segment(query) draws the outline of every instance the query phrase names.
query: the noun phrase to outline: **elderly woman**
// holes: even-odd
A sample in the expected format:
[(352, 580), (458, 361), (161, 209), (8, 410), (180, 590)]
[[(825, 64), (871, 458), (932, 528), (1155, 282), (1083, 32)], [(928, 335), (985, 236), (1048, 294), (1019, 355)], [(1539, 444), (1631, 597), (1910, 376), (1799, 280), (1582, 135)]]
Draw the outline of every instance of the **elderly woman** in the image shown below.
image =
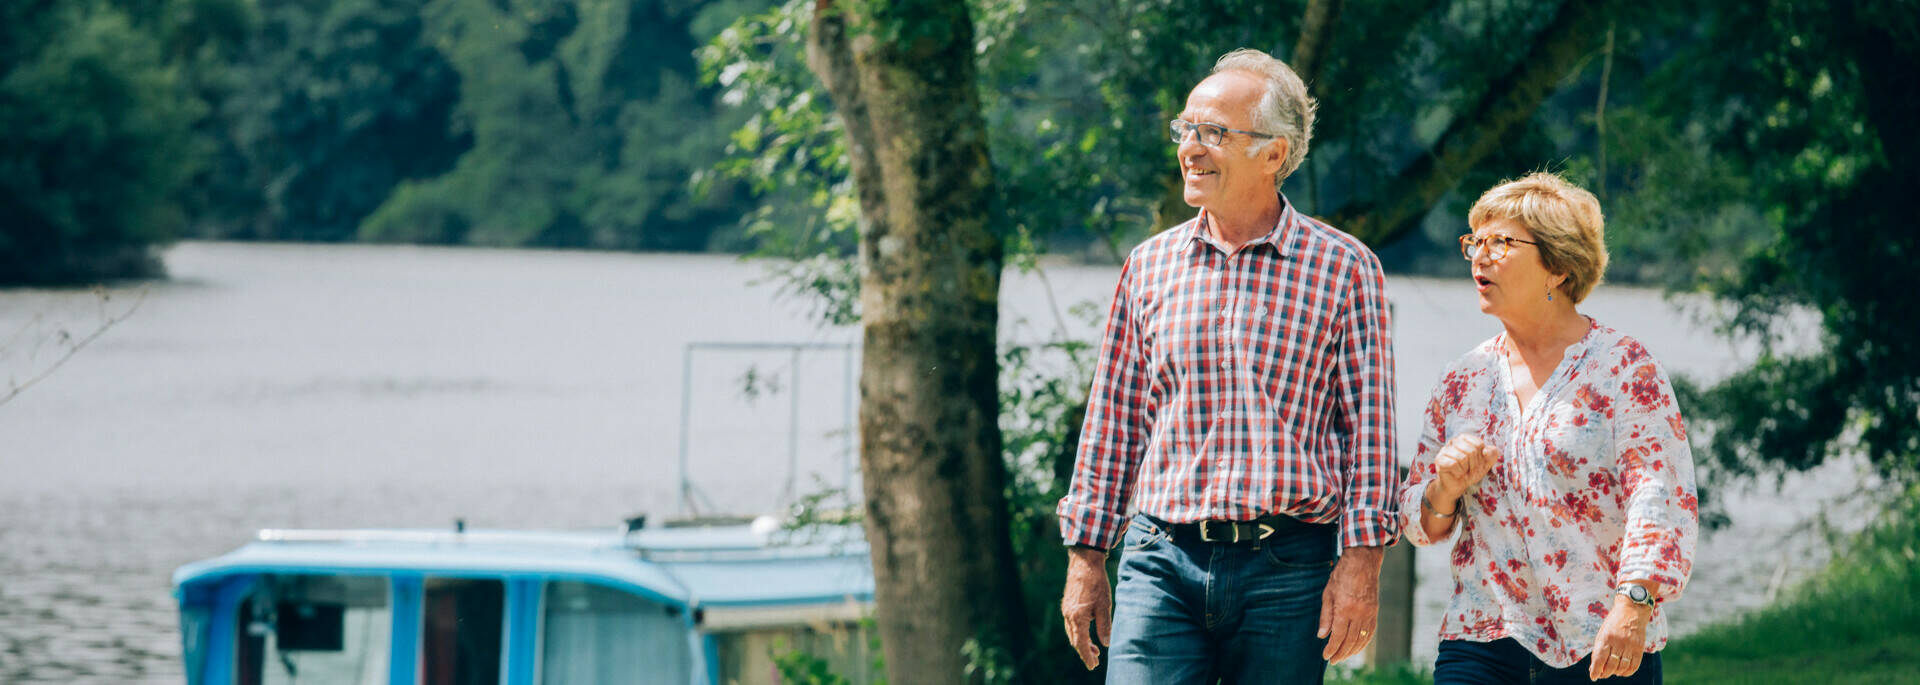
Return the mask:
[(1461, 238), (1483, 312), (1498, 318), (1504, 330), (1450, 364), (1431, 396), (1415, 461), (1399, 493), (1406, 537), (1417, 545), (1431, 545), (1460, 530), (1451, 555), (1455, 590), (1441, 623), (1435, 683), (1661, 682), (1658, 652), (1669, 638), (1662, 604), (1678, 597), (1688, 578), (1697, 527), (1697, 503), (1689, 445), (1668, 376), (1639, 342), (1577, 311), (1606, 268), (1602, 213), (1594, 196), (1552, 174), (1538, 173), (1496, 186), (1480, 197), (1468, 215), (1473, 232)]

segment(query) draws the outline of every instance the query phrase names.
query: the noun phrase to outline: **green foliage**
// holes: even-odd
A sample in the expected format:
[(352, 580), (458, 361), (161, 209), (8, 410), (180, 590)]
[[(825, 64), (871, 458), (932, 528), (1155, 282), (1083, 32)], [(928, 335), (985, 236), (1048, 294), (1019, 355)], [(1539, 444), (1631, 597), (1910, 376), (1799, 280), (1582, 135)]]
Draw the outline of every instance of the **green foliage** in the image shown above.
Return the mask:
[(852, 685), (852, 681), (843, 676), (834, 673), (828, 661), (808, 652), (796, 649), (780, 651), (777, 644), (773, 658), (780, 683), (791, 683), (797, 685)]
[(781, 683), (816, 685), (853, 685), (858, 682), (873, 685), (886, 685), (884, 656), (875, 619), (869, 615), (859, 619), (857, 633), (866, 636), (866, 649), (871, 658), (867, 663), (854, 666), (865, 669), (865, 673), (858, 673), (852, 678), (835, 671), (832, 661), (815, 652), (797, 647), (789, 649), (783, 639), (775, 639), (771, 655)]
[(176, 197), (192, 168), (182, 164), (192, 146), (186, 130), (199, 104), (179, 91), (177, 72), (163, 65), (161, 41), (133, 24), (127, 14), (104, 2), (9, 4), (0, 13), (0, 235), (0, 283), (50, 283), (145, 275), (159, 270), (150, 248), (172, 240), (186, 220)]
[(701, 185), (740, 182), (763, 201), (741, 219), (746, 234), (754, 246), (750, 254), (765, 259), (782, 294), (811, 306), (817, 320), (841, 327), (857, 323), (859, 276), (854, 259), (859, 213), (842, 125), (805, 63), (797, 38), (811, 17), (812, 2), (789, 0), (762, 13), (740, 17), (697, 52), (703, 80), (722, 89), (721, 101), (746, 117), (732, 132), (713, 171), (696, 177)]
[[(1192, 214), (1176, 194), (1174, 148), (1164, 140), (1163, 125), (1183, 107), (1186, 92), (1229, 46), (1251, 46), (1291, 59), (1305, 2), (1170, 3), (1156, 0), (1034, 3), (1023, 0), (975, 0), (978, 79), (998, 187), (997, 222), (1012, 265), (1045, 251), (1117, 262), (1134, 242)], [(1719, 129), (1714, 122), (1650, 111), (1636, 102), (1667, 82), (1657, 78), (1691, 23), (1622, 9), (1618, 45), (1604, 65), (1599, 55), (1576, 70), (1521, 131), (1460, 180), (1410, 240), (1380, 249), (1389, 269), (1458, 274), (1451, 241), (1463, 231), (1466, 203), (1492, 183), (1541, 167), (1560, 168), (1589, 183), (1609, 179), (1616, 280), (1691, 284), (1700, 277), (1726, 274), (1764, 238), (1755, 206), (1731, 202), (1751, 187), (1733, 159), (1705, 154)], [(1408, 1), (1343, 4), (1312, 90), (1321, 104), (1311, 155), (1286, 187), (1297, 208), (1322, 217), (1369, 205), (1460, 116), (1528, 55), (1531, 41), (1558, 11), (1554, 3), (1423, 3)], [(761, 256), (779, 258), (776, 275), (791, 294), (820, 297), (816, 311), (837, 324), (857, 319), (857, 279), (841, 259), (852, 259), (857, 215), (839, 123), (803, 58), (802, 41), (814, 4), (793, 0), (768, 13), (740, 19), (700, 52), (704, 77), (724, 89), (724, 100), (751, 112), (733, 136), (715, 175), (744, 181), (763, 203), (745, 222)], [(1603, 70), (1612, 109), (1596, 112)]]
[(218, 107), (199, 128), (216, 153), (198, 232), (209, 237), (330, 241), (353, 240), (361, 222), (403, 181), (442, 173), (472, 142), (449, 118), (461, 89), (460, 78), (423, 30), (421, 11), (426, 0), (265, 0), (251, 5), (252, 14), (206, 1), (193, 6), (228, 33), (243, 25), (239, 46), (204, 49), (189, 58), (198, 90)]
[(733, 223), (732, 184), (710, 184), (705, 198), (693, 194), (686, 177), (709, 164), (741, 116), (715, 112), (712, 94), (697, 83), (692, 52), (701, 39), (692, 31), (715, 23), (712, 17), (755, 7), (754, 3), (677, 3), (671, 2), (430, 0), (421, 11), (424, 38), (450, 61), (460, 80), (460, 98), (453, 114), (456, 129), (471, 131), (472, 146), (445, 175), (404, 185), (360, 227), (360, 237), (368, 240), (627, 249), (705, 249), (714, 226)]
[[(1054, 508), (1067, 489), (1077, 451), (1088, 386), (1092, 375), (1092, 349), (1084, 342), (1065, 340), (1063, 320), (1049, 342), (1005, 345), (1000, 356), (1000, 422), (1008, 479), (1005, 496), (1009, 509), (1009, 533), (1026, 600), (1027, 623), (1033, 635), (1042, 639), (1066, 634), (1058, 606), (1059, 593), (1065, 582), (1066, 561)], [(1056, 683), (1097, 682), (1103, 671), (1087, 672), (1071, 649), (1028, 649), (1028, 663), (1017, 665), (1028, 681)], [(1007, 673), (1011, 666), (977, 646), (969, 656), (986, 674)], [(1026, 328), (1021, 321), (1011, 331), (1018, 337)]]
[(1429, 669), (1408, 664), (1397, 665), (1375, 668), (1367, 667), (1353, 669), (1337, 665), (1330, 665), (1325, 682), (1333, 685), (1432, 685), (1433, 677)]
[(1710, 626), (1674, 642), (1663, 652), (1667, 678), (1674, 682), (1759, 683), (1907, 683), (1920, 665), (1920, 563), (1916, 563), (1916, 548), (1920, 543), (1920, 489), (1909, 488), (1876, 523), (1839, 548), (1826, 569), (1789, 593), (1785, 600), (1728, 623)]
[[(1920, 4), (1886, 1), (1849, 4), (1832, 13), (1805, 11), (1792, 2), (1730, 3), (1700, 21), (1701, 40), (1672, 61), (1672, 86), (1654, 102), (1671, 117), (1711, 103), (1727, 120), (1713, 138), (1714, 151), (1749, 172), (1750, 195), (1767, 231), (1764, 247), (1748, 254), (1733, 272), (1708, 280), (1707, 287), (1731, 306), (1727, 329), (1768, 342), (1767, 352), (1753, 367), (1700, 394), (1696, 403), (1711, 429), (1710, 458), (1736, 472), (1809, 468), (1838, 453), (1863, 454), (1884, 473), (1909, 482), (1920, 476), (1920, 337), (1920, 304), (1909, 296), (1906, 274), (1920, 248), (1907, 208), (1912, 182), (1902, 168), (1920, 153), (1920, 136), (1910, 124), (1920, 113), (1920, 95), (1907, 85), (1909, 66), (1920, 59)], [(1819, 315), (1819, 335), (1811, 349), (1782, 348), (1772, 343), (1806, 336), (1808, 314)]]
[(975, 637), (966, 641), (961, 650), (968, 660), (965, 674), (970, 682), (976, 682), (985, 685), (1004, 685), (1015, 682), (1019, 676), (1019, 672), (1003, 648), (992, 645)]

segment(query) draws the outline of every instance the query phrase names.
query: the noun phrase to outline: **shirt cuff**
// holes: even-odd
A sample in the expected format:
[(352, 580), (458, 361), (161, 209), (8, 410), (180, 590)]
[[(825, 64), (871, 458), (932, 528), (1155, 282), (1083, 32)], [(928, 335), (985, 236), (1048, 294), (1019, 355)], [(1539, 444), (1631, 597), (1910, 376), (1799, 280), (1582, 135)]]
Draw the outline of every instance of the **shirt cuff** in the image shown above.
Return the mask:
[(1406, 540), (1416, 546), (1429, 546), (1441, 541), (1428, 535), (1421, 520), (1423, 514), (1422, 505), (1428, 488), (1436, 481), (1429, 479), (1405, 489), (1400, 502), (1400, 512), (1404, 514), (1402, 530)]
[(1062, 499), (1056, 510), (1063, 543), (1068, 546), (1078, 545), (1106, 550), (1111, 550), (1117, 543), (1125, 524), (1124, 515), (1085, 506)]
[(1663, 571), (1650, 565), (1636, 564), (1629, 564), (1622, 567), (1616, 575), (1614, 587), (1630, 581), (1650, 582), (1657, 586), (1657, 597), (1659, 602), (1664, 603), (1678, 599), (1682, 593), (1685, 583), (1684, 577), (1670, 572)]
[(1372, 507), (1354, 507), (1346, 510), (1342, 520), (1340, 543), (1343, 548), (1364, 547), (1383, 547), (1391, 545), (1398, 538), (1397, 514), (1388, 509)]

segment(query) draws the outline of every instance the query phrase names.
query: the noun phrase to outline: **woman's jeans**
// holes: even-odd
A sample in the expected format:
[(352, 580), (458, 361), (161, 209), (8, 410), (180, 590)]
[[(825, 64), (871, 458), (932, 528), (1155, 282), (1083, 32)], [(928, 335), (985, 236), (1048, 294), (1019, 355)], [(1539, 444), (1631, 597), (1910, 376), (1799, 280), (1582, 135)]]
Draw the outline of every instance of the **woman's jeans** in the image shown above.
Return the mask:
[(1219, 543), (1202, 541), (1191, 525), (1173, 526), (1144, 515), (1134, 516), (1123, 539), (1107, 678), (1107, 683), (1167, 685), (1227, 683), (1322, 683), (1326, 667), (1322, 654), (1326, 641), (1316, 636), (1323, 592), (1336, 559), (1336, 528), (1329, 524), (1295, 524), (1259, 542)]
[[(1435, 685), (1478, 685), (1501, 684), (1530, 685), (1590, 685), (1589, 670), (1590, 657), (1566, 668), (1556, 669), (1544, 663), (1512, 638), (1485, 643), (1460, 640), (1446, 640), (1439, 643), (1435, 672)], [(1608, 678), (1597, 682), (1610, 685), (1662, 685), (1660, 653), (1645, 654), (1637, 671), (1630, 676)]]

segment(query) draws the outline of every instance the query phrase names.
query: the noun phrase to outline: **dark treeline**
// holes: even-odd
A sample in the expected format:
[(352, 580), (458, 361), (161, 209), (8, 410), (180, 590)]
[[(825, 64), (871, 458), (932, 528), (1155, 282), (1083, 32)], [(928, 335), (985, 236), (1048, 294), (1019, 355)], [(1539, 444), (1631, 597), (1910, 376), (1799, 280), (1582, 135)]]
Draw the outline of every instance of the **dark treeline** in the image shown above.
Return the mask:
[(181, 237), (310, 241), (372, 241), (643, 250), (742, 249), (735, 226), (748, 200), (731, 182), (706, 184), (697, 195), (688, 178), (713, 165), (740, 117), (721, 108), (699, 78), (693, 51), (738, 16), (767, 7), (765, 2), (474, 0), (29, 0), (0, 7), (0, 282), (64, 282), (153, 274), (151, 247)]
[[(0, 8), (0, 283), (70, 282), (153, 273), (152, 247), (178, 238), (392, 242), (637, 250), (754, 251), (804, 257), (846, 248), (851, 211), (831, 212), (831, 198), (847, 198), (844, 174), (814, 173), (837, 159), (830, 111), (772, 53), (805, 24), (767, 0), (26, 0)], [(1713, 14), (1600, 12), (1603, 2), (1333, 3), (1318, 25), (1302, 26), (1304, 2), (1228, 3), (1208, 8), (1110, 0), (1034, 4), (978, 0), (980, 84), (993, 141), (1007, 233), (1034, 249), (1112, 262), (1130, 242), (1185, 216), (1169, 195), (1173, 161), (1159, 129), (1212, 57), (1232, 46), (1260, 46), (1303, 63), (1324, 106), (1311, 156), (1287, 189), (1294, 202), (1375, 242), (1391, 270), (1454, 274), (1453, 241), (1474, 189), (1537, 168), (1559, 169), (1607, 194), (1618, 280), (1682, 284), (1725, 271), (1767, 236), (1763, 202), (1736, 201), (1747, 175), (1707, 148), (1732, 120), (1657, 109), (1654, 89), (1675, 87), (1669, 64), (1715, 28)]]

